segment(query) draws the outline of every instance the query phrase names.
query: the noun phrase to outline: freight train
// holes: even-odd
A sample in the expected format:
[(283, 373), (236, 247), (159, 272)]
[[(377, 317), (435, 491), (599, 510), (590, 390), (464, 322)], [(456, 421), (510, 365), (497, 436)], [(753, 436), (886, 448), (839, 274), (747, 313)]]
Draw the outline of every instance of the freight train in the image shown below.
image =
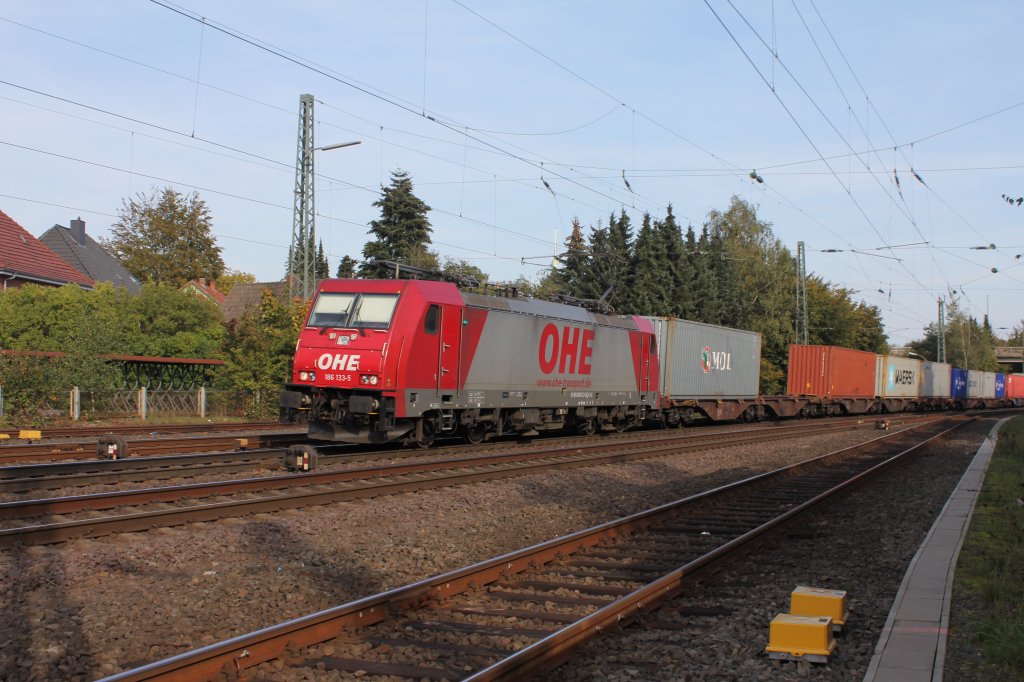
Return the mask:
[(473, 444), (504, 434), (534, 435), (543, 430), (566, 429), (587, 433), (622, 430), (648, 424), (679, 427), (696, 419), (757, 421), (770, 418), (1003, 406), (1024, 397), (1024, 376), (962, 370), (945, 364), (825, 346), (791, 346), (787, 396), (759, 396), (761, 337), (757, 333), (668, 318), (606, 315), (575, 306), (530, 299), (506, 298), (462, 292), (453, 283), (421, 280), (326, 280), (321, 283), (296, 347), (291, 379), (281, 394), (281, 409), (306, 414), (311, 439), (359, 443), (401, 442), (427, 447), (438, 437), (460, 435)]

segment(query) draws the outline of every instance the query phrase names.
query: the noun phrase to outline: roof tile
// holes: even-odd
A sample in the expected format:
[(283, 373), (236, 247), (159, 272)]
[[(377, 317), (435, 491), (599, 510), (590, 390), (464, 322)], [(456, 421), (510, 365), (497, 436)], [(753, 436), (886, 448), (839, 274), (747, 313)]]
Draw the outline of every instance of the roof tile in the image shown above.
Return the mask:
[(35, 278), (62, 283), (72, 283), (91, 288), (94, 283), (92, 279), (76, 270), (40, 241), (2, 211), (0, 211), (0, 271), (10, 274), (23, 275), (27, 278)]

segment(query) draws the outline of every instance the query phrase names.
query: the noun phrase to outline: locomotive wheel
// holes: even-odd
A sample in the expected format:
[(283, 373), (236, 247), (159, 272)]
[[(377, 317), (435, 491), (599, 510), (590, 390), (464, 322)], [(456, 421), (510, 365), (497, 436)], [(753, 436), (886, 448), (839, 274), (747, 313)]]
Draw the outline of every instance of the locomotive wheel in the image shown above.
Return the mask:
[(415, 445), (420, 448), (429, 448), (433, 443), (436, 435), (434, 421), (425, 418), (422, 422), (422, 436), (414, 440)]
[(597, 421), (593, 418), (587, 418), (579, 425), (579, 430), (582, 434), (590, 436), (595, 434), (598, 429)]
[(487, 429), (485, 425), (479, 423), (463, 426), (463, 435), (466, 441), (470, 444), (476, 445), (483, 442), (487, 433)]

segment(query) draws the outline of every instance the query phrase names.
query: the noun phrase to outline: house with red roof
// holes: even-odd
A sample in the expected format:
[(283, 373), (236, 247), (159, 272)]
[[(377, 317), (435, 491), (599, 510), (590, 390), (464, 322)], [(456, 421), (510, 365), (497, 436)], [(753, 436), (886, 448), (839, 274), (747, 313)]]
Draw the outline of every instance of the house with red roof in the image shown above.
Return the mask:
[(0, 290), (21, 286), (28, 283), (53, 286), (62, 286), (69, 283), (91, 290), (94, 284), (93, 279), (75, 269), (6, 214), (0, 210)]
[(182, 287), (182, 291), (188, 291), (199, 297), (210, 301), (219, 306), (223, 303), (227, 295), (218, 289), (215, 281), (204, 278), (198, 278), (190, 281)]

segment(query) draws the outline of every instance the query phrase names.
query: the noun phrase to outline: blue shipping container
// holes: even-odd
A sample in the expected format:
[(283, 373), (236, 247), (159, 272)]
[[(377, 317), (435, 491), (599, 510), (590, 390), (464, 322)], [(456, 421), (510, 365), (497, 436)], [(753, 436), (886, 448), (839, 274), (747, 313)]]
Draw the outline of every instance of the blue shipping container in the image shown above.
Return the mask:
[(996, 373), (995, 378), (995, 398), (1006, 398), (1006, 375), (1003, 373)]
[(952, 368), (951, 373), (951, 391), (950, 396), (953, 398), (959, 398), (963, 399), (967, 398), (968, 392), (968, 371), (964, 369)]

